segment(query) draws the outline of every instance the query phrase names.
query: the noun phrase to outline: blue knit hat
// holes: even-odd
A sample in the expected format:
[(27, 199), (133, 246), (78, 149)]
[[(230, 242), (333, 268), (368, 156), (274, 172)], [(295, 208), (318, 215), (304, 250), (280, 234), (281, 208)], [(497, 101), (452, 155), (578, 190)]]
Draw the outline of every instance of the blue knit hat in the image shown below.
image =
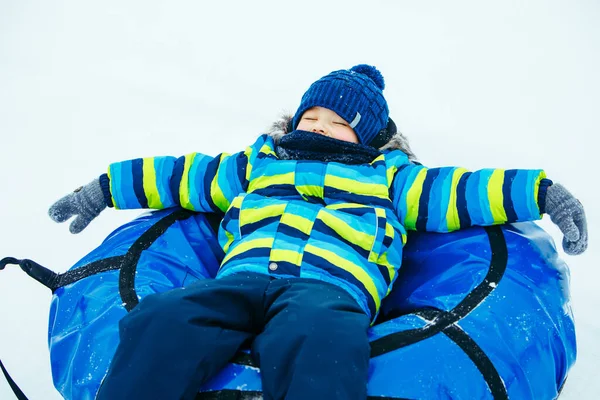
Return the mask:
[(348, 70), (342, 70), (334, 71), (313, 83), (303, 96), (300, 105), (293, 118), (293, 129), (297, 127), (303, 113), (312, 107), (319, 106), (332, 110), (349, 123), (356, 133), (360, 143), (368, 145), (381, 129), (385, 128), (388, 122), (389, 110), (382, 92), (385, 86), (382, 74), (373, 66), (363, 64), (355, 66)]

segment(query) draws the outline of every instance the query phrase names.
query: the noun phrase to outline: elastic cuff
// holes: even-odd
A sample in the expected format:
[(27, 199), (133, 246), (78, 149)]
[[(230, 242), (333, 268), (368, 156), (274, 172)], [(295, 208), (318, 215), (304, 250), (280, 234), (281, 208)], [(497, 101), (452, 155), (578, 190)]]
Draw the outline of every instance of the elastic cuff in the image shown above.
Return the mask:
[(108, 174), (104, 173), (99, 178), (99, 182), (103, 192), (105, 202), (108, 207), (114, 207), (114, 205), (110, 191), (110, 178), (109, 180)]
[(549, 179), (545, 178), (543, 178), (540, 182), (538, 192), (538, 196), (537, 200), (539, 209), (541, 214), (545, 214), (546, 204), (546, 196), (548, 187), (552, 185), (553, 181)]

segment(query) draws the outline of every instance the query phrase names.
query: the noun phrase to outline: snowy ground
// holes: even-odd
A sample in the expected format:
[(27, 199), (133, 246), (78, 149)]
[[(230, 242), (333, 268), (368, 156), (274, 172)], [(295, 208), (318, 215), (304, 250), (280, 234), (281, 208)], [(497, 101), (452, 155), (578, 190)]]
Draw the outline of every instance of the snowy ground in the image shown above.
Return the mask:
[[(600, 5), (594, 0), (556, 1), (382, 1), (299, 1), (209, 2), (110, 1), (98, 2), (21, 0), (0, 2), (0, 256), (31, 258), (62, 272), (97, 245), (113, 229), (139, 213), (107, 211), (80, 235), (70, 235), (66, 226), (54, 224), (46, 216), (47, 207), (57, 198), (98, 176), (111, 161), (161, 154), (180, 155), (194, 150), (214, 155), (222, 151), (237, 151), (254, 140), (283, 110), (295, 110), (301, 95), (311, 82), (332, 70), (363, 63), (377, 64), (387, 80), (386, 94), (394, 120), (409, 139), (420, 160), (430, 166), (459, 165), (472, 169), (487, 167), (545, 168), (550, 178), (566, 185), (587, 207), (591, 241), (587, 254), (564, 258), (571, 267), (573, 301), (580, 351), (561, 400), (594, 399), (600, 395), (600, 323), (596, 317), (600, 308), (597, 229), (600, 225), (598, 186), (595, 179), (600, 107)], [(47, 346), (47, 323), (50, 292), (17, 270), (12, 269), (0, 272), (0, 358), (31, 400), (61, 398), (52, 386)], [(0, 377), (0, 399), (13, 399), (7, 383)], [(540, 223), (560, 242), (559, 233), (546, 219)]]

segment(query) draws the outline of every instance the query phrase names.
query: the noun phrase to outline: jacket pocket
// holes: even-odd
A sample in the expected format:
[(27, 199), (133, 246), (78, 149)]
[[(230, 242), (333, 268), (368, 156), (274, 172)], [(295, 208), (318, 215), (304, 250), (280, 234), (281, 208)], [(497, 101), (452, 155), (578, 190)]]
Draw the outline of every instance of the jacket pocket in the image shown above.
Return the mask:
[(218, 233), (219, 237), (219, 241), (225, 252), (228, 251), (233, 242), (241, 239), (240, 226), (240, 214), (243, 202), (246, 195), (245, 193), (234, 198), (224, 216), (221, 223), (221, 228)]
[(375, 240), (377, 231), (377, 222), (376, 213), (373, 207), (358, 204), (344, 203), (342, 204), (331, 205), (321, 209), (317, 215), (314, 228), (317, 232), (315, 236), (319, 240), (328, 242), (333, 245), (332, 249), (338, 248), (342, 251), (350, 251), (363, 260), (371, 259), (374, 250), (377, 251), (375, 244)]
[(375, 227), (373, 235), (373, 244), (369, 256), (368, 261), (371, 262), (376, 263), (382, 251), (386, 232), (386, 228), (388, 227), (386, 213), (385, 209), (381, 208), (374, 207), (373, 210), (374, 225)]
[(256, 194), (247, 194), (241, 203), (238, 218), (239, 234), (240, 238), (245, 238), (259, 231), (274, 233), (288, 203), (287, 201), (271, 198)]

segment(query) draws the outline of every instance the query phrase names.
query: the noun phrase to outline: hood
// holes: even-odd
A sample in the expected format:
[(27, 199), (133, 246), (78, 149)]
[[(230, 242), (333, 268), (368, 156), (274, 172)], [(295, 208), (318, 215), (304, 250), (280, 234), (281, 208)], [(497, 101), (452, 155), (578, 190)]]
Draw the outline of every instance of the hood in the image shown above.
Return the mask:
[[(383, 145), (379, 150), (400, 150), (406, 154), (410, 161), (416, 162), (417, 158), (411, 149), (407, 138), (402, 133), (398, 131), (387, 144)], [(280, 138), (287, 133), (287, 127), (289, 122), (293, 117), (292, 115), (284, 114), (276, 121), (270, 127), (267, 132), (273, 139), (276, 145), (278, 145)]]

